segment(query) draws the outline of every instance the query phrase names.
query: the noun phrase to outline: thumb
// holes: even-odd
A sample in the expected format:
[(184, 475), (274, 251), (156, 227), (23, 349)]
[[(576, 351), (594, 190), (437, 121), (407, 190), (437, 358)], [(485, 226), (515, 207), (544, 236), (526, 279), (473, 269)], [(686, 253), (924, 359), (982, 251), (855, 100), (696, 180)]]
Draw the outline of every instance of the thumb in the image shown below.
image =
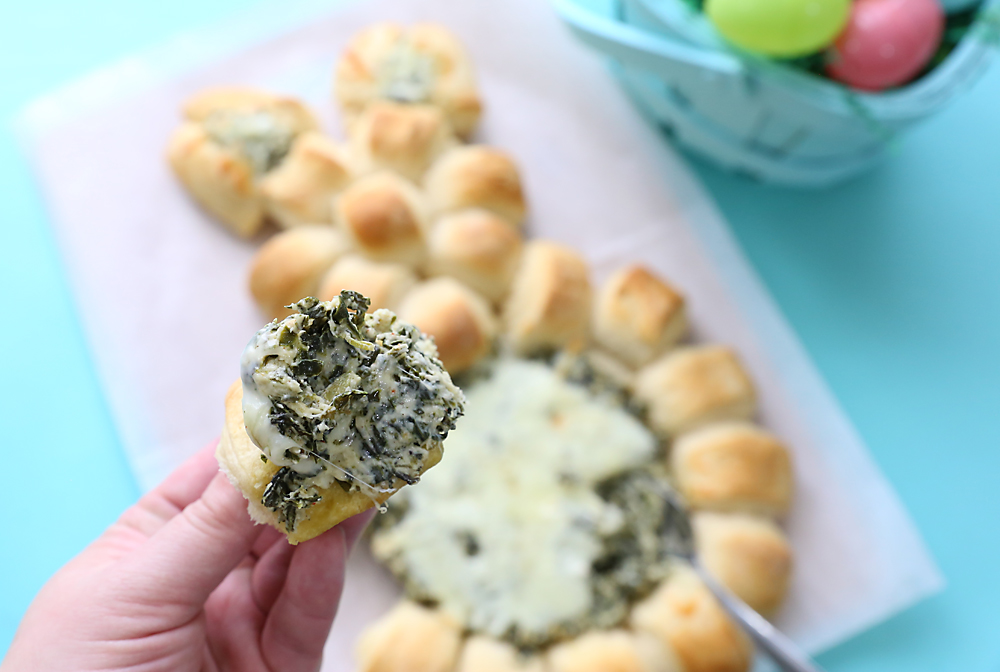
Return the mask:
[(222, 581), (247, 555), (264, 527), (255, 525), (249, 516), (244, 496), (220, 472), (213, 479), (200, 497), (185, 508), (151, 537), (133, 557), (135, 572), (150, 580), (144, 581), (143, 594), (152, 604), (170, 604), (200, 609), (211, 593)]

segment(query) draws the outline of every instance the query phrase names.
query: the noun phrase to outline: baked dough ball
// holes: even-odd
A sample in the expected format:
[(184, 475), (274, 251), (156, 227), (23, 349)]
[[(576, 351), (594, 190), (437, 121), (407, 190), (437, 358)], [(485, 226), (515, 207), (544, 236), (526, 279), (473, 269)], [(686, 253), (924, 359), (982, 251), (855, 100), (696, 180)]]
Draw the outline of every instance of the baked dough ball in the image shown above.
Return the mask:
[(585, 345), (588, 335), (591, 298), (591, 289), (586, 262), (572, 249), (549, 241), (535, 240), (527, 243), (504, 308), (504, 331), (514, 352), (525, 354), (544, 350), (565, 348), (580, 349)]
[(783, 531), (771, 520), (743, 514), (730, 514), (710, 512), (698, 512), (691, 519), (699, 556), (708, 572), (756, 611), (766, 615), (776, 611), (784, 599), (789, 583), (792, 567), (792, 549)]
[(501, 301), (506, 294), (518, 265), (523, 244), (520, 233), (498, 216), (486, 210), (472, 209), (463, 211), (444, 217), (433, 226), (428, 243), (428, 259), (426, 271), (430, 276), (446, 275), (456, 278), (495, 303)]
[(683, 672), (680, 662), (672, 651), (656, 638), (647, 634), (635, 634), (622, 630), (591, 631), (571, 641), (554, 646), (547, 655), (551, 672)]
[(540, 658), (524, 656), (511, 644), (485, 636), (476, 635), (467, 639), (462, 649), (456, 672), (545, 672), (545, 666)]
[(599, 344), (633, 367), (645, 365), (674, 345), (683, 337), (687, 329), (685, 305), (683, 297), (663, 280), (641, 265), (631, 265), (614, 274), (601, 289), (596, 298), (593, 324), (594, 338)]
[(458, 143), (447, 120), (439, 108), (427, 105), (407, 105), (384, 101), (378, 101), (368, 106), (351, 130), (351, 147), (359, 172), (365, 173), (383, 169), (392, 170), (415, 182), (419, 182), (434, 160), (444, 152)]
[(267, 174), (261, 181), (259, 186), (267, 213), (280, 227), (288, 228), (304, 224), (329, 223), (332, 218), (331, 206), (333, 197), (347, 186), (352, 176), (346, 151), (331, 139), (318, 132), (309, 131), (299, 136), (295, 141), (288, 155), (279, 166)]
[(468, 368), (489, 352), (496, 333), (496, 323), (490, 308), (484, 299), (452, 278), (442, 277), (420, 283), (406, 296), (399, 309), (400, 318), (417, 326), (421, 332), (433, 336), (442, 362), (449, 373), (455, 374)]
[(748, 672), (753, 659), (753, 647), (746, 634), (730, 618), (709, 590), (689, 567), (678, 567), (652, 595), (634, 607), (630, 619), (633, 629), (655, 636), (677, 655), (685, 672)]
[(348, 251), (350, 245), (343, 234), (327, 225), (312, 225), (298, 227), (281, 233), (271, 238), (258, 250), (251, 263), (249, 282), (250, 292), (261, 311), (270, 319), (282, 318), (291, 312), (284, 307), (308, 296), (316, 295), (321, 278), (334, 262)]
[[(258, 523), (271, 525), (286, 534), (289, 543), (294, 544), (314, 538), (342, 521), (385, 501), (406, 484), (400, 479), (390, 488), (372, 495), (360, 490), (349, 492), (337, 484), (316, 490), (321, 500), (309, 508), (308, 515), (296, 525), (294, 531), (289, 532), (279, 520), (277, 514), (262, 504), (265, 490), (280, 468), (272, 461), (265, 462), (260, 459), (262, 452), (251, 440), (246, 430), (242, 406), (243, 390), (241, 381), (237, 380), (228, 390), (225, 401), (225, 422), (216, 453), (220, 467), (232, 484), (240, 490), (248, 501), (248, 511), (251, 518)], [(442, 452), (439, 447), (428, 456), (427, 469), (440, 461)]]
[(197, 122), (204, 122), (214, 115), (223, 112), (264, 112), (275, 117), (295, 134), (318, 129), (320, 124), (310, 109), (299, 100), (289, 97), (280, 96), (258, 89), (246, 87), (217, 87), (204, 90), (188, 98), (183, 105), (183, 114), (186, 119)]
[(321, 279), (317, 297), (324, 301), (331, 299), (345, 289), (359, 292), (371, 301), (369, 312), (382, 308), (396, 311), (401, 300), (417, 282), (417, 278), (408, 267), (398, 264), (375, 262), (356, 255), (347, 255), (335, 263)]
[(678, 489), (692, 508), (754, 513), (778, 517), (788, 511), (793, 493), (793, 475), (790, 455), (785, 446), (772, 434), (747, 423), (728, 422), (708, 426), (681, 437), (673, 444), (671, 455), (671, 465)]
[(451, 672), (456, 662), (461, 642), (461, 632), (458, 623), (442, 612), (426, 608), (408, 601), (402, 601), (389, 612), (366, 629), (359, 639), (356, 654), (359, 672)]
[(492, 211), (514, 225), (520, 225), (524, 219), (526, 206), (519, 170), (511, 157), (498, 149), (482, 145), (469, 145), (455, 148), (446, 153), (432, 166), (425, 179), (425, 185), (431, 210), (437, 216), (469, 208), (477, 207)]
[(636, 396), (647, 408), (648, 419), (652, 428), (663, 436), (670, 437), (716, 421), (749, 419), (754, 415), (756, 408), (755, 392), (750, 379), (735, 353), (728, 348), (720, 346), (695, 346), (674, 350), (642, 369), (637, 377), (634, 391)]
[(348, 187), (334, 202), (334, 222), (349, 236), (358, 251), (375, 260), (401, 263), (416, 266), (424, 260), (426, 253), (425, 235), (428, 225), (422, 196), (411, 183), (397, 175), (384, 171), (361, 178)]
[(442, 26), (429, 23), (419, 23), (408, 27), (387, 23), (372, 26), (358, 33), (351, 41), (336, 68), (334, 89), (349, 128), (372, 101), (383, 99), (403, 103), (435, 105), (441, 109), (458, 135), (468, 137), (474, 130), (482, 110), (472, 63), (463, 46), (449, 30)]

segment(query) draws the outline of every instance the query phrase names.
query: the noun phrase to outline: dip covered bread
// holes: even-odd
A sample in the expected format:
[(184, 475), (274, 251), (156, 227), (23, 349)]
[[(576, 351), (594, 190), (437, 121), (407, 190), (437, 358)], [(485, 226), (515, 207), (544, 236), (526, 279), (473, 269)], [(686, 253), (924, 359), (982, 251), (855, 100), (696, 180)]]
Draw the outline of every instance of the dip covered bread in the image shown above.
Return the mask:
[(404, 485), (417, 482), (424, 471), (441, 460), (442, 443), (464, 410), (465, 399), (439, 361), (433, 341), (385, 309), (367, 315), (368, 300), (356, 292), (345, 291), (327, 303), (309, 297), (291, 306), (297, 312), (262, 329), (251, 340), (242, 356), (241, 379), (230, 389), (226, 402), (226, 422), (217, 454), (222, 469), (249, 500), (249, 511), (255, 521), (271, 524), (287, 534), (291, 544), (310, 539), (349, 517), (383, 502)]

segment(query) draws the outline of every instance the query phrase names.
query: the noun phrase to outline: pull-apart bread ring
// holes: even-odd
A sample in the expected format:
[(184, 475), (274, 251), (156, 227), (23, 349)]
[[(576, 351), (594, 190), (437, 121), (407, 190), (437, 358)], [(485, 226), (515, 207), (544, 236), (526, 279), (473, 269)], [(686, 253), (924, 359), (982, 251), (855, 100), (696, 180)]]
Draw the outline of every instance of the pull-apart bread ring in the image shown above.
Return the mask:
[(191, 98), (184, 106), (185, 121), (170, 139), (167, 151), (168, 160), (177, 176), (200, 205), (240, 236), (249, 237), (256, 233), (264, 221), (265, 204), (258, 188), (258, 180), (281, 164), (299, 135), (318, 127), (315, 117), (304, 105), (293, 99), (278, 97), (257, 89), (210, 89)]
[(458, 135), (466, 139), (474, 131), (481, 112), (481, 105), (472, 64), (463, 46), (449, 30), (437, 24), (420, 23), (407, 27), (383, 22), (359, 32), (351, 41), (336, 68), (334, 85), (336, 97), (342, 108), (349, 128), (373, 101), (386, 100), (407, 104), (430, 104), (441, 109)]
[(360, 178), (336, 198), (334, 206), (334, 223), (348, 235), (357, 250), (372, 260), (419, 266), (426, 256), (426, 233), (429, 226), (422, 194), (410, 182), (391, 172), (383, 171)]
[(417, 282), (416, 275), (406, 266), (400, 264), (377, 262), (352, 254), (339, 259), (327, 272), (321, 280), (317, 296), (323, 300), (330, 300), (344, 290), (355, 291), (369, 298), (371, 302), (369, 312), (382, 308), (397, 311), (401, 301)]
[(687, 329), (685, 305), (683, 297), (663, 280), (641, 265), (631, 265), (614, 274), (604, 285), (598, 294), (595, 304), (593, 329), (596, 342), (632, 367), (643, 366), (667, 350), (683, 337)]
[(433, 341), (385, 309), (367, 315), (368, 300), (354, 292), (345, 292), (328, 303), (308, 297), (295, 305), (295, 313), (260, 330), (248, 344), (241, 361), (241, 378), (227, 394), (225, 426), (217, 452), (219, 465), (249, 501), (248, 509), (254, 521), (270, 524), (286, 534), (292, 544), (312, 538), (351, 516), (382, 503), (406, 484), (416, 483), (424, 471), (442, 459), (442, 443), (464, 410), (465, 399), (439, 361)]
[(270, 319), (281, 319), (290, 313), (288, 306), (308, 296), (316, 295), (322, 277), (333, 264), (350, 249), (349, 241), (344, 234), (327, 225), (311, 225), (297, 227), (274, 236), (261, 247), (252, 260), (249, 281), (250, 292), (262, 313)]
[(506, 153), (498, 149), (483, 145), (469, 145), (455, 148), (447, 152), (431, 167), (425, 178), (425, 186), (431, 211), (435, 217), (470, 208), (480, 208), (492, 211), (515, 226), (520, 226), (524, 219), (527, 206), (519, 170), (513, 159)]
[(418, 184), (432, 163), (444, 152), (458, 143), (447, 120), (439, 108), (426, 105), (407, 105), (379, 100), (368, 107), (351, 130), (350, 146), (358, 171), (364, 173), (385, 169), (392, 170)]

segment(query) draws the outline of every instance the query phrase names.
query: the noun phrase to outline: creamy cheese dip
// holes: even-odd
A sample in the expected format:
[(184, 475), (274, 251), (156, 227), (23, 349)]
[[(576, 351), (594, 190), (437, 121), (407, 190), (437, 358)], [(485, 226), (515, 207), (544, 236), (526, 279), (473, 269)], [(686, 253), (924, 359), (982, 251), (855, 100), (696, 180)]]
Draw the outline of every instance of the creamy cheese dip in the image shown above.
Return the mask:
[(468, 406), (462, 424), (449, 438), (448, 458), (393, 503), (373, 538), (373, 552), (402, 578), (411, 597), (433, 603), (461, 620), (471, 630), (505, 638), (523, 647), (540, 646), (591, 627), (610, 627), (626, 616), (629, 599), (659, 580), (664, 559), (659, 540), (663, 506), (658, 487), (667, 487), (647, 469), (657, 455), (657, 441), (640, 421), (609, 398), (596, 397), (583, 386), (568, 382), (542, 361), (499, 360), (489, 375), (467, 389)]
[(296, 135), (291, 127), (266, 111), (242, 111), (220, 110), (208, 116), (204, 122), (204, 127), (213, 141), (239, 152), (250, 163), (254, 173), (259, 175), (268, 172), (281, 163), (290, 150)]

